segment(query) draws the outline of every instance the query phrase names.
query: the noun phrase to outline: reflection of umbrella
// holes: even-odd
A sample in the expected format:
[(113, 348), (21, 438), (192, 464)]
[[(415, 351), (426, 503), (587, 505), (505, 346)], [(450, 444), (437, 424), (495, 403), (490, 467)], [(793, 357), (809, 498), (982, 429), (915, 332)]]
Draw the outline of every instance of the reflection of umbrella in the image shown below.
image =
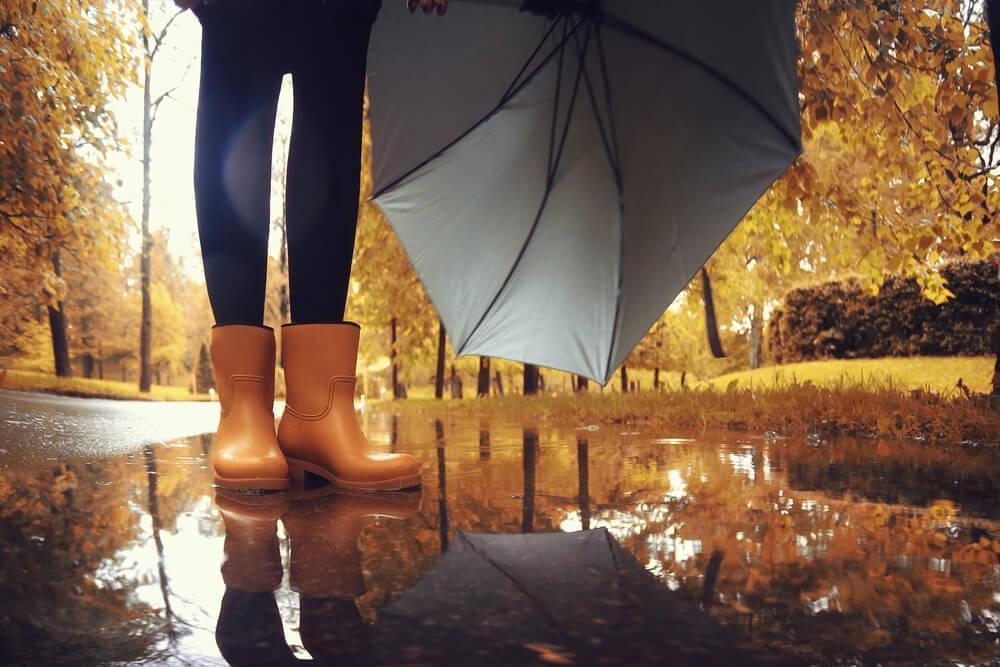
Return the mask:
[(441, 316), (458, 354), (492, 355), (576, 372), (605, 383), (646, 331), (761, 194), (800, 152), (793, 0), (756, 0), (752, 2), (688, 2), (637, 0), (459, 0), (441, 20), (415, 19), (401, 3), (385, 3), (373, 34), (368, 70), (374, 147), (374, 197), (395, 228)]
[(788, 664), (779, 656), (765, 656), (740, 647), (733, 634), (669, 592), (602, 528), (583, 532), (498, 535), (458, 533), (457, 539), (416, 587), (396, 602), (379, 611), (376, 648), (384, 663), (400, 664), (509, 665), (532, 664)]

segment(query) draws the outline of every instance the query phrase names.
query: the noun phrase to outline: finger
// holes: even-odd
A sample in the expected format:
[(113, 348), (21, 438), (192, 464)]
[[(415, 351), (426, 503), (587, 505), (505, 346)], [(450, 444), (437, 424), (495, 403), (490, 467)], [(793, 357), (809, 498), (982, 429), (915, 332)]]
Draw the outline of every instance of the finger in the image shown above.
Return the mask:
[(443, 16), (447, 11), (448, 4), (448, 0), (436, 0), (436, 10), (438, 15)]
[(421, 0), (421, 6), (425, 14), (429, 14), (433, 13), (434, 9), (434, 0)]

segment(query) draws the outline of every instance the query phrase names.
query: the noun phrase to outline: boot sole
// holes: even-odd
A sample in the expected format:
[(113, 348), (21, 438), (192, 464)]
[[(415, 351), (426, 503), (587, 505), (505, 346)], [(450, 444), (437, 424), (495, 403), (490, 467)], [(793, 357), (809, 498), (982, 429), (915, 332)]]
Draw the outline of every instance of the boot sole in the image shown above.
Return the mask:
[(225, 478), (215, 473), (213, 481), (215, 486), (230, 490), (247, 491), (284, 490), (289, 487), (289, 478)]
[(333, 486), (343, 489), (363, 491), (397, 491), (422, 486), (422, 476), (420, 472), (410, 475), (390, 478), (383, 480), (360, 482), (352, 482), (340, 479), (324, 468), (315, 464), (305, 461), (286, 457), (291, 479), (298, 481), (304, 481), (307, 473), (323, 478)]

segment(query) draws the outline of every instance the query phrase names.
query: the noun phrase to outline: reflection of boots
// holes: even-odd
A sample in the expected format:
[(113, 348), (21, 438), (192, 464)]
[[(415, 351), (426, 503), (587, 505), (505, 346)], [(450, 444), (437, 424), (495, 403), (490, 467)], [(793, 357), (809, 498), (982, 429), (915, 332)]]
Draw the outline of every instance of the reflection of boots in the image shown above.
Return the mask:
[(282, 330), (282, 353), (287, 387), (286, 408), (278, 429), (280, 445), (288, 461), (290, 474), (295, 479), (303, 479), (307, 472), (321, 477), (340, 488), (372, 490), (397, 490), (417, 486), (421, 481), (420, 463), (411, 455), (373, 453), (358, 423), (353, 402), (356, 380), (356, 367), (360, 328), (354, 323), (285, 325)]
[(280, 496), (231, 496), (221, 489), (216, 496), (216, 503), (224, 522), (226, 531), (222, 572), (226, 587), (216, 628), (216, 641), (222, 655), (232, 665), (280, 665), (294, 662), (293, 654), (286, 644), (279, 613), (273, 593), (281, 584), (282, 569), (275, 523), (287, 507), (287, 500)]
[(371, 495), (361, 494), (328, 493), (317, 498), (294, 501), (282, 519), (291, 540), (290, 578), (291, 588), (300, 593), (300, 631), (304, 646), (317, 662), (329, 664), (364, 665), (372, 662), (368, 629), (357, 608), (353, 598), (366, 592), (358, 540), (367, 516), (377, 516), (404, 519), (416, 514), (420, 504), (420, 494), (416, 492)]
[(275, 346), (273, 330), (269, 328), (243, 325), (225, 325), (212, 328), (211, 352), (221, 407), (221, 417), (211, 456), (215, 485), (233, 489), (283, 489), (288, 487), (288, 467), (276, 440), (273, 411), (274, 389)]
[(368, 517), (381, 517), (403, 519), (413, 516), (419, 509), (421, 496), (419, 491), (378, 494), (335, 492), (328, 486), (318, 490), (320, 495), (301, 494), (301, 499), (293, 500), (281, 519), (291, 540), (290, 581), (293, 590), (312, 597), (333, 598), (351, 598), (365, 592), (358, 539)]
[(231, 665), (240, 667), (253, 665), (270, 666), (291, 664), (297, 661), (285, 640), (278, 608), (272, 592), (253, 593), (227, 588), (223, 598), (216, 630), (216, 642), (222, 656)]
[(224, 546), (225, 558), (222, 568), (222, 575), (227, 587), (248, 592), (270, 592), (279, 588), (282, 577), (282, 568), (276, 529), (277, 521), (287, 510), (288, 502), (284, 495), (254, 496), (242, 494), (237, 497), (221, 489), (216, 495), (216, 503), (224, 522), (226, 534)]

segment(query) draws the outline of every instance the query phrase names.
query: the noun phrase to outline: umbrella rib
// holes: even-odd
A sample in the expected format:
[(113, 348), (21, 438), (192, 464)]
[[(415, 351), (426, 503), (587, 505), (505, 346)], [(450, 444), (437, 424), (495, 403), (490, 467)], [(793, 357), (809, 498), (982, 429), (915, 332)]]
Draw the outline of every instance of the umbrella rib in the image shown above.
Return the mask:
[[(616, 573), (616, 575), (621, 572), (622, 566), (618, 559), (615, 551), (613, 545), (614, 538), (606, 528), (604, 530), (605, 542), (611, 561)], [(619, 599), (623, 604), (627, 602), (627, 597), (624, 590), (619, 585), (618, 590)], [(619, 574), (615, 580), (619, 582), (622, 580)]]
[(543, 35), (542, 39), (522, 66), (507, 89), (501, 97), (501, 104), (508, 99), (512, 91), (517, 85), (521, 77), (527, 70), (529, 66), (559, 24), (565, 17), (559, 15), (553, 22)]
[[(585, 70), (585, 60), (589, 47), (592, 30), (589, 24), (586, 31), (584, 46), (575, 80), (567, 114), (560, 141), (559, 147), (547, 181), (546, 195), (551, 191), (565, 147), (577, 100), (580, 86)], [(534, 226), (525, 243), (525, 248), (534, 230)], [(573, 38), (575, 39), (575, 32)]]
[[(584, 67), (584, 80), (592, 108), (594, 112), (604, 149), (615, 179), (617, 188), (620, 196), (623, 185), (619, 165), (613, 152), (607, 131), (604, 124), (604, 118), (600, 111), (597, 97), (594, 92), (593, 85), (589, 72)], [(578, 53), (582, 59), (583, 57), (578, 37), (574, 37), (574, 41)]]
[(486, 114), (454, 139), (422, 161), (370, 195), (369, 200), (373, 200), (390, 190), (394, 188), (465, 138), (489, 120), (498, 112), (518, 93), (532, 81), (549, 63), (555, 55), (562, 50), (566, 41), (584, 24), (586, 20), (581, 19), (538, 65), (527, 74), (519, 84), (509, 89), (507, 94)]
[(619, 214), (618, 269), (616, 279), (616, 289), (615, 308), (611, 323), (612, 328), (603, 380), (607, 383), (611, 370), (611, 366), (614, 356), (615, 345), (618, 337), (619, 321), (623, 292), (624, 242), (624, 188), (621, 161), (618, 145), (617, 130), (613, 110), (611, 85), (607, 70), (606, 59), (602, 35), (603, 25), (598, 25), (596, 36), (601, 73), (605, 94), (608, 116), (609, 130), (613, 155), (613, 161), (617, 166), (616, 176), (618, 180)]
[(569, 646), (575, 643), (570, 635), (545, 607), (543, 603), (509, 572), (500, 564), (478, 548), (463, 532), (459, 532), (461, 536), (470, 548), (485, 561), (499, 572), (533, 605), (560, 634)]
[[(546, 190), (549, 189), (550, 176), (552, 172), (552, 167), (557, 120), (560, 103), (562, 83), (562, 77), (564, 69), (564, 64), (565, 48), (560, 50), (555, 88), (555, 95), (549, 141), (547, 165), (546, 178)], [(566, 34), (564, 29), (563, 36), (565, 40)]]
[[(615, 162), (618, 166), (619, 172), (619, 177), (623, 179), (621, 172), (621, 161), (618, 142), (616, 124), (613, 110), (612, 95), (610, 80), (607, 69), (605, 53), (602, 35), (602, 31), (603, 25), (598, 25), (596, 32), (596, 39), (602, 79), (605, 95), (605, 101), (607, 108), (610, 139)], [(619, 193), (621, 196), (623, 188), (623, 182), (619, 184), (621, 189)]]
[[(498, 300), (515, 272), (537, 228), (545, 209), (554, 184), (554, 180), (565, 146), (577, 99), (585, 63), (582, 58), (574, 82), (573, 89), (561, 138), (554, 162), (547, 177), (545, 190), (540, 206), (527, 235), (504, 280), (476, 323), (462, 342), (456, 349), (456, 356), (461, 356), (468, 342), (476, 332)], [(588, 24), (583, 52), (584, 59), (589, 47), (591, 30)], [(587, 19), (582, 19), (578, 26), (583, 23), (587, 23)], [(575, 35), (575, 28), (569, 36)], [(566, 38), (560, 43), (565, 44)]]
[(786, 139), (794, 150), (800, 150), (800, 141), (779, 122), (772, 113), (768, 110), (753, 96), (730, 77), (688, 52), (616, 16), (606, 13), (602, 18), (604, 23), (624, 34), (631, 36), (639, 40), (660, 48), (680, 58), (695, 66), (724, 84), (766, 118)]

